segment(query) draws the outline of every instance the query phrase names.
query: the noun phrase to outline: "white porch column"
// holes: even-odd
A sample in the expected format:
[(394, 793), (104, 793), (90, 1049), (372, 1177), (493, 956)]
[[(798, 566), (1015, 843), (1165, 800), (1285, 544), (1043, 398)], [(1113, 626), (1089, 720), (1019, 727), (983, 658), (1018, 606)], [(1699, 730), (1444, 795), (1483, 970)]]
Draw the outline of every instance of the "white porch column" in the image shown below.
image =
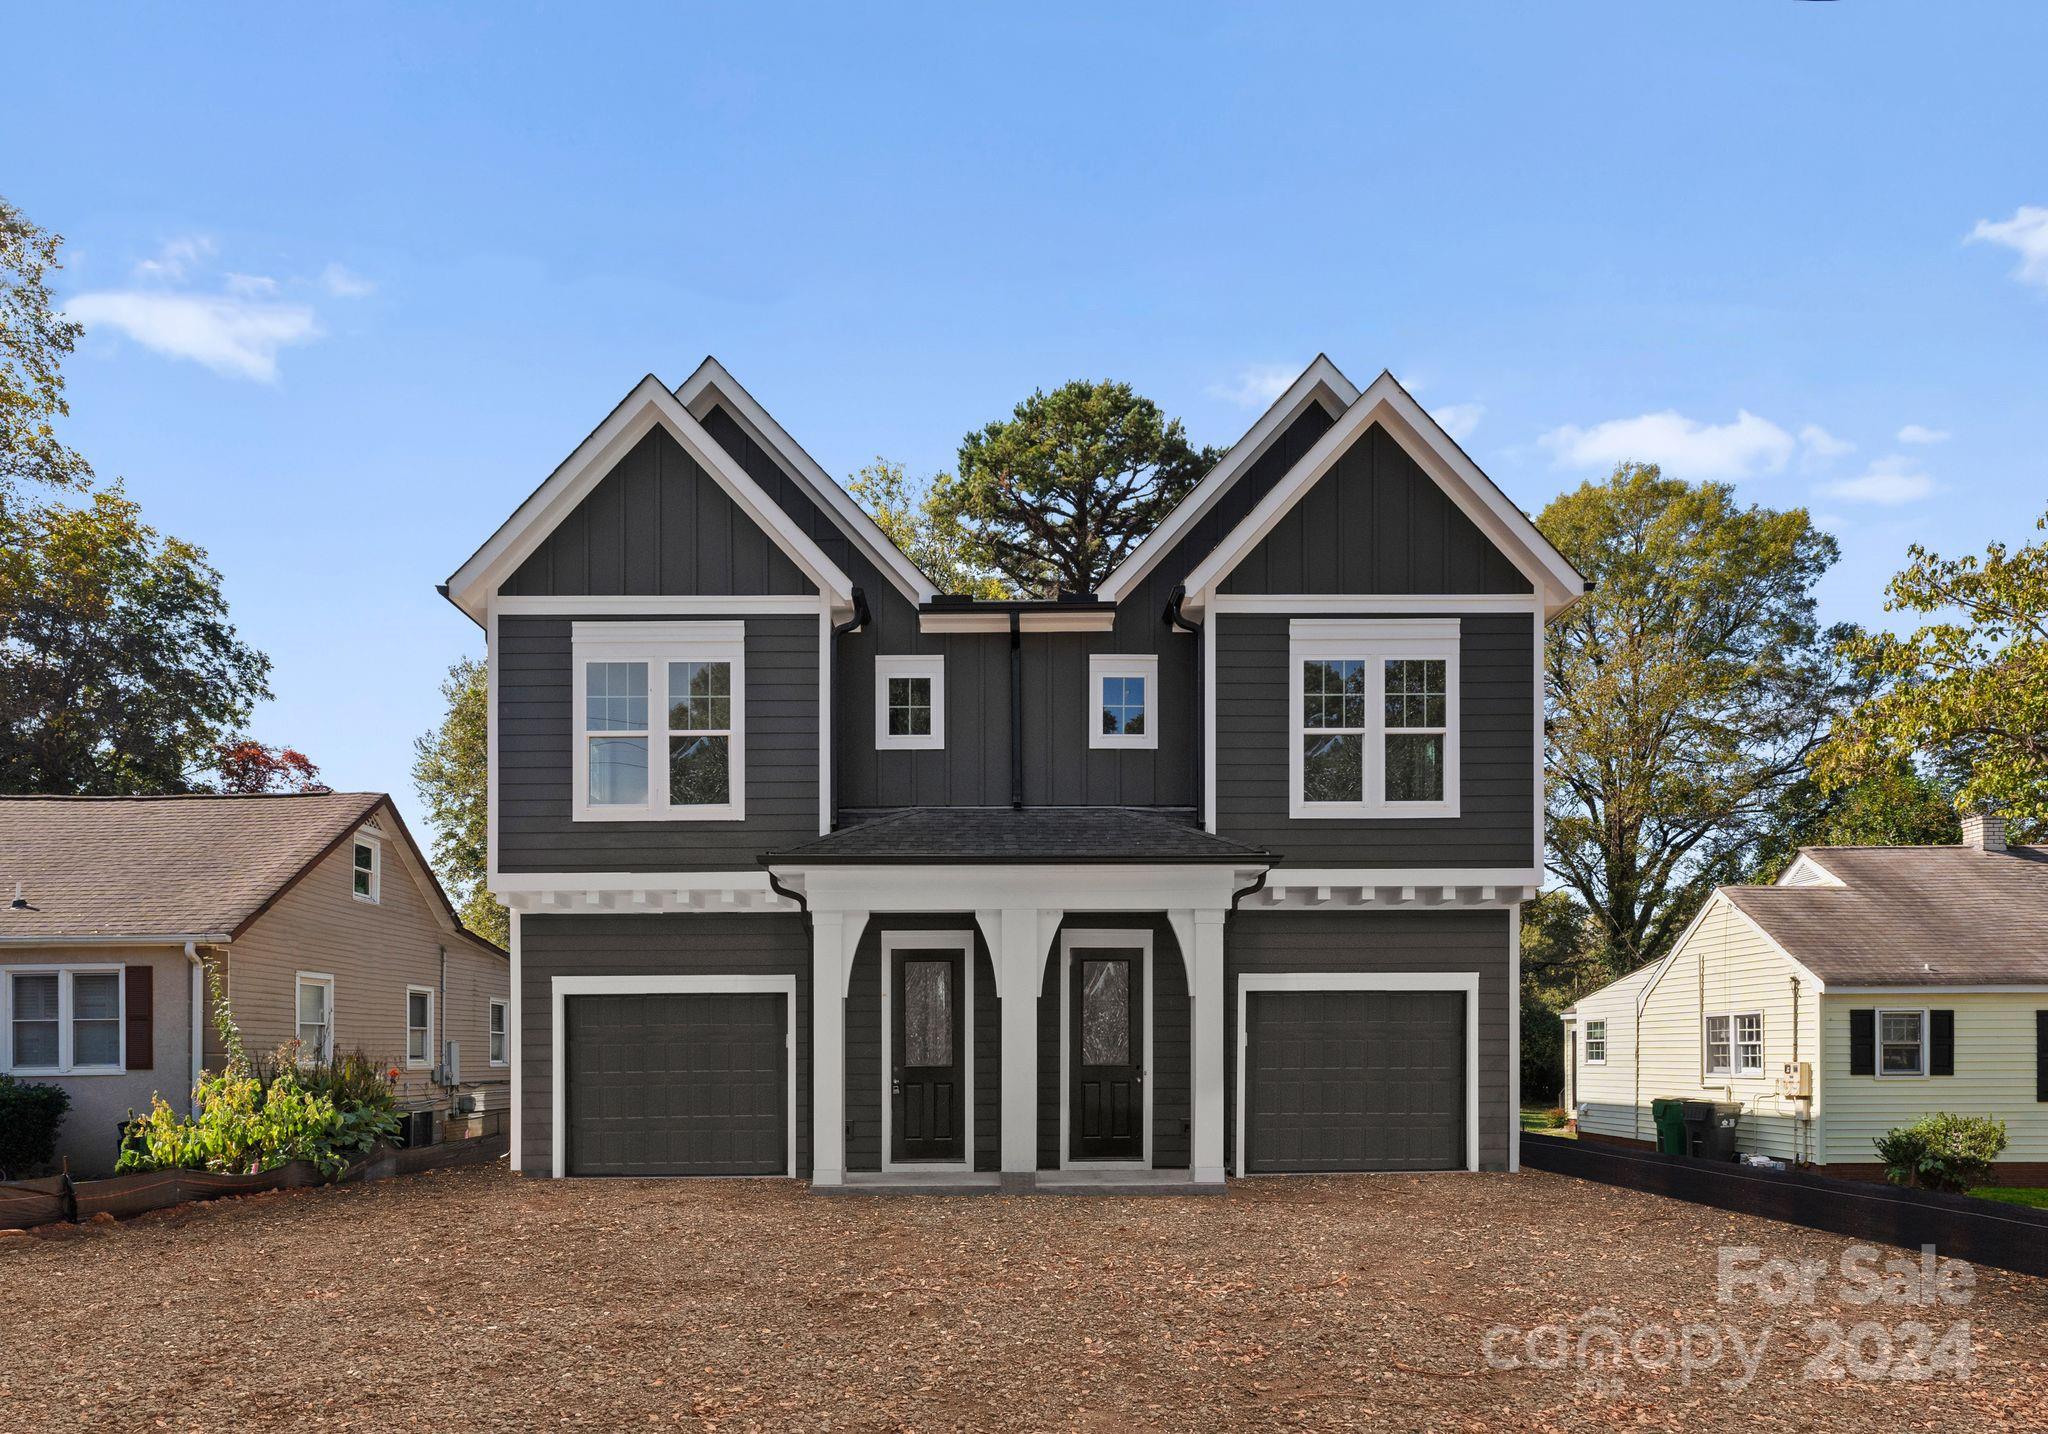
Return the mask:
[(1193, 911), (1193, 945), (1188, 954), (1191, 1015), (1193, 1024), (1191, 1060), (1192, 1089), (1191, 1176), (1196, 1183), (1220, 1183), (1225, 1179), (1224, 1148), (1225, 1072), (1224, 928), (1226, 911), (1216, 908)]
[(825, 911), (812, 913), (813, 949), (812, 996), (812, 1184), (817, 1187), (843, 1185), (845, 1172), (845, 995), (852, 950), (866, 922), (866, 914)]
[(1037, 1163), (1038, 1089), (1038, 1044), (1037, 1013), (1041, 979), (1041, 910), (1033, 907), (1008, 908), (977, 913), (997, 968), (1001, 1010), (1001, 1168), (1007, 1184), (1017, 1177), (1035, 1178)]

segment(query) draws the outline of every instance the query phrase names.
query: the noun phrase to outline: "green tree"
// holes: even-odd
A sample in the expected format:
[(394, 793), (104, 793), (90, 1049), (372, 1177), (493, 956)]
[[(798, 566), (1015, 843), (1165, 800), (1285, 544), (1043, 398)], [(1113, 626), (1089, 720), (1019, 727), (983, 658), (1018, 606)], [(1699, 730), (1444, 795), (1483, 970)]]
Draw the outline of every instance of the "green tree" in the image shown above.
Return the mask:
[(1937, 845), (1957, 843), (1961, 834), (1954, 799), (1955, 783), (1939, 773), (1922, 772), (1911, 760), (1900, 758), (1884, 766), (1873, 766), (1853, 780), (1829, 789), (1810, 773), (1785, 790), (1774, 816), (1754, 850), (1743, 881), (1769, 884), (1780, 876), (1803, 846), (1840, 845)]
[(965, 555), (974, 566), (999, 574), (1019, 593), (1092, 592), (1216, 461), (1217, 450), (1191, 446), (1180, 424), (1122, 382), (1076, 380), (1049, 393), (1037, 390), (1006, 419), (990, 423), (961, 442), (957, 473), (934, 480), (934, 512), (962, 525)]
[[(1988, 803), (2004, 808), (2019, 840), (2048, 833), (2048, 541), (2011, 551), (1992, 542), (1983, 558), (1945, 559), (1917, 544), (1909, 548), (1909, 565), (1887, 585), (1886, 611), (1952, 615), (1903, 637), (1887, 633), (1855, 635), (1844, 650), (1876, 690), (1839, 726), (1817, 756), (1815, 772), (1824, 789), (1841, 791), (1914, 757), (1957, 775), (1956, 803), (1965, 807)], [(2048, 515), (2036, 527), (2048, 529)]]
[(997, 600), (1011, 594), (999, 576), (977, 566), (969, 554), (967, 534), (953, 515), (941, 509), (934, 490), (943, 479), (911, 480), (903, 466), (878, 456), (849, 480), (848, 489), (898, 548), (943, 592)]
[(55, 422), (68, 414), (60, 365), (73, 349), (82, 326), (64, 320), (53, 308), (46, 275), (60, 266), (57, 257), (62, 237), (43, 231), (0, 196), (0, 506), (10, 505), (26, 483), (73, 489), (89, 483), (92, 474), (84, 459), (57, 439)]
[(1546, 891), (1522, 906), (1521, 921), (1520, 1065), (1522, 1100), (1527, 1105), (1558, 1099), (1563, 1089), (1564, 1061), (1560, 1013), (1581, 995), (1605, 983), (1607, 975), (1597, 952), (1588, 940), (1587, 910), (1569, 891)]
[(464, 658), (451, 666), (439, 689), (446, 705), (441, 722), (431, 731), (415, 739), (414, 783), (433, 831), (433, 862), (466, 927), (501, 946), (509, 943), (508, 911), (492, 896), (486, 884), (488, 872), (488, 670), (485, 662)]
[(268, 659), (240, 641), (228, 618), (218, 574), (201, 548), (156, 533), (117, 485), (80, 504), (40, 504), (0, 508), (0, 792), (112, 795), (193, 790), (245, 724), (256, 701), (268, 697)]
[(1833, 539), (1815, 529), (1805, 511), (1740, 507), (1728, 486), (1665, 479), (1654, 465), (1623, 463), (1606, 482), (1589, 482), (1551, 502), (1537, 521), (1543, 532), (1596, 586), (1552, 627), (1545, 649), (1549, 864), (1584, 905), (1610, 975), (1620, 975), (1661, 954), (1715, 885), (1736, 878), (1843, 701), (1845, 681), (1834, 647), (1846, 634), (1822, 629), (1816, 621), (1812, 585), (1838, 555)]

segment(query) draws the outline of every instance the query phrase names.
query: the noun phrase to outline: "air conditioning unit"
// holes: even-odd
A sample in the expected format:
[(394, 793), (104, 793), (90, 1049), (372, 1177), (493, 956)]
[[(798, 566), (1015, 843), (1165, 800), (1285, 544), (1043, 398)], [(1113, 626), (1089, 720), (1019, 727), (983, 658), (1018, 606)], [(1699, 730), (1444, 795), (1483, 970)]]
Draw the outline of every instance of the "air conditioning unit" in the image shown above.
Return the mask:
[(1805, 1061), (1785, 1062), (1777, 1082), (1777, 1093), (1784, 1098), (1798, 1100), (1810, 1100), (1812, 1096), (1812, 1065)]

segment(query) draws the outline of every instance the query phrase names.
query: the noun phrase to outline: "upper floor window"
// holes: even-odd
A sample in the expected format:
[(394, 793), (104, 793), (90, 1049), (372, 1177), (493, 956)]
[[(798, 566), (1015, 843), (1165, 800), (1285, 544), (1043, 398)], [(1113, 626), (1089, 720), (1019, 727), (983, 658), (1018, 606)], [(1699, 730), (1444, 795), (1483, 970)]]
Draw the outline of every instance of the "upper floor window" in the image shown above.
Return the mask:
[(945, 716), (944, 659), (940, 656), (880, 656), (876, 658), (875, 690), (875, 728), (877, 749), (939, 749), (944, 747)]
[(124, 1066), (125, 993), (122, 967), (19, 968), (9, 973), (6, 985), (6, 1068), (21, 1074), (87, 1074), (120, 1071)]
[(367, 833), (358, 833), (352, 842), (352, 875), (353, 893), (357, 899), (371, 903), (380, 902), (381, 844), (377, 838)]
[(1290, 812), (1294, 817), (1457, 817), (1459, 625), (1455, 619), (1328, 620), (1296, 619), (1291, 625), (1292, 718)]
[(1156, 655), (1127, 656), (1097, 653), (1089, 657), (1089, 744), (1091, 748), (1156, 748), (1158, 744), (1158, 660)]
[(738, 820), (744, 817), (744, 628), (741, 622), (683, 622), (675, 623), (576, 623), (573, 642), (577, 686), (574, 817), (578, 820)]

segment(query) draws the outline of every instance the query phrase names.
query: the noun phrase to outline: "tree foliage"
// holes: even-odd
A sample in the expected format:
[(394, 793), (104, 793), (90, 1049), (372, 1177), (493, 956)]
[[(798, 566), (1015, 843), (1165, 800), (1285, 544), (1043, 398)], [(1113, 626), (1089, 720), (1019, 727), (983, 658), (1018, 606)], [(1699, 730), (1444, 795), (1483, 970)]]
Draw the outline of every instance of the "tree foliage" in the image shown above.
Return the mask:
[(56, 421), (68, 414), (61, 366), (83, 328), (62, 318), (53, 308), (46, 275), (57, 268), (61, 237), (40, 229), (0, 196), (0, 507), (9, 506), (26, 484), (75, 489), (89, 481), (92, 474), (84, 459), (57, 438)]
[(1960, 839), (1959, 822), (1954, 802), (1955, 783), (1939, 772), (1927, 772), (1903, 757), (1883, 766), (1875, 765), (1853, 780), (1829, 789), (1810, 773), (1788, 787), (1753, 851), (1742, 881), (1768, 884), (1776, 881), (1804, 845), (1953, 845)]
[(484, 662), (463, 658), (451, 666), (439, 689), (446, 707), (441, 722), (431, 731), (415, 739), (414, 783), (433, 832), (433, 862), (466, 927), (501, 946), (509, 943), (509, 913), (488, 891), (488, 669)]
[(879, 456), (850, 479), (847, 487), (888, 537), (943, 593), (970, 594), (978, 598), (999, 599), (1012, 595), (1000, 576), (978, 565), (969, 552), (969, 538), (955, 515), (942, 509), (935, 490), (946, 478), (912, 480), (902, 465)]
[(1056, 591), (1092, 592), (1215, 462), (1217, 451), (1190, 445), (1180, 424), (1122, 382), (1075, 380), (1047, 393), (1041, 389), (1017, 405), (1012, 415), (965, 437), (960, 448), (957, 473), (934, 480), (934, 512), (959, 523), (965, 532), (965, 556), (973, 565), (999, 574), (1019, 593), (1051, 597)]
[[(1945, 559), (1917, 544), (1909, 548), (1909, 565), (1887, 585), (1886, 611), (1947, 615), (1903, 637), (1887, 633), (1856, 635), (1844, 651), (1877, 689), (1838, 728), (1816, 758), (1816, 775), (1826, 790), (1842, 790), (1916, 757), (1957, 775), (1956, 801), (1965, 808), (1988, 803), (2005, 809), (2017, 840), (2048, 833), (2048, 540), (2010, 552), (2000, 543), (1989, 544), (1985, 556)], [(2048, 515), (2036, 527), (2048, 529)]]
[(1815, 529), (1805, 511), (1740, 507), (1728, 486), (1665, 479), (1654, 465), (1624, 463), (1607, 479), (1559, 496), (1537, 519), (1542, 530), (1596, 585), (1555, 624), (1545, 650), (1550, 865), (1583, 903), (1611, 976), (1623, 974), (1664, 951), (1715, 884), (1734, 879), (1823, 736), (1846, 688), (1834, 648), (1846, 633), (1820, 629), (1811, 588), (1837, 555), (1834, 540)]
[(218, 744), (212, 764), (220, 779), (218, 788), (225, 793), (252, 794), (326, 791), (326, 787), (319, 782), (319, 768), (304, 754), (290, 747), (272, 747), (245, 737)]
[(244, 726), (256, 701), (268, 697), (268, 659), (241, 641), (229, 620), (218, 573), (194, 545), (162, 536), (142, 521), (138, 507), (117, 487), (95, 491), (84, 503), (19, 505), (0, 511), (0, 790), (16, 793), (116, 795), (184, 791), (201, 787), (219, 748)]

